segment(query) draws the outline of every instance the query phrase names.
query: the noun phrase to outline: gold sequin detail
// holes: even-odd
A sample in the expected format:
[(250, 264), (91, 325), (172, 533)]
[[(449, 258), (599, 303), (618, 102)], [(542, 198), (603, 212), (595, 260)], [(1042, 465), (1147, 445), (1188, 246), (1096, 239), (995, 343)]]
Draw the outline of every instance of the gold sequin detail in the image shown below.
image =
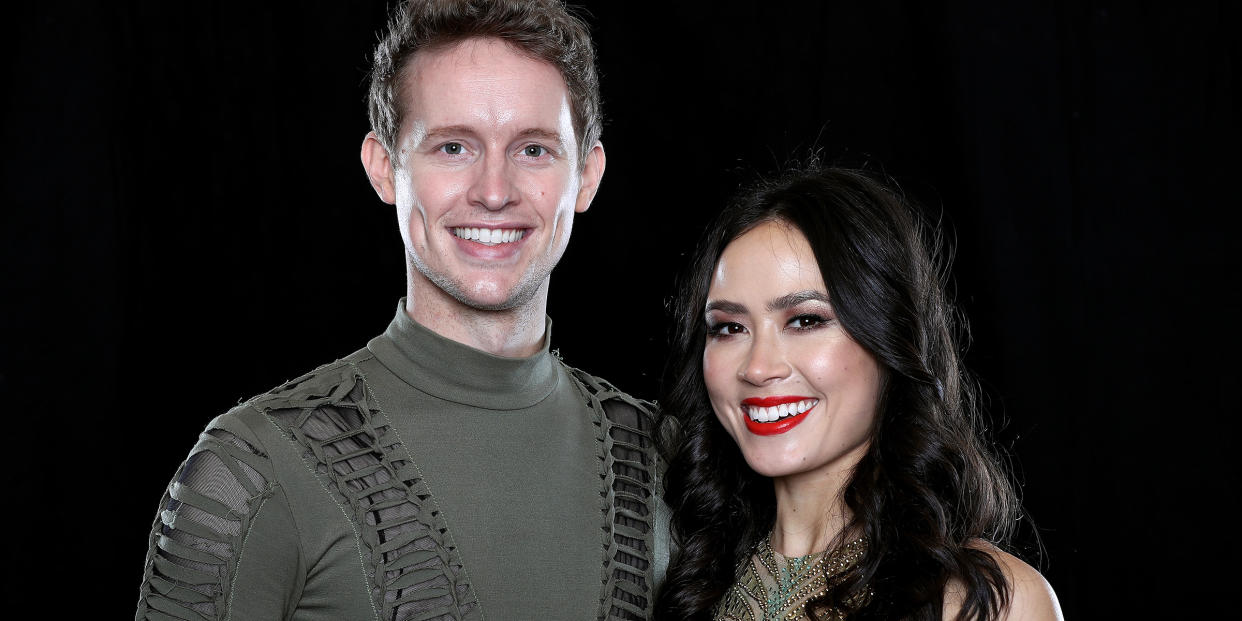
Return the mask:
[[(782, 557), (771, 548), (770, 536), (757, 544), (753, 554), (739, 571), (738, 577), (717, 606), (713, 618), (718, 621), (802, 621), (808, 618), (805, 609), (808, 601), (825, 594), (827, 581), (855, 566), (865, 555), (868, 540), (859, 538), (829, 553), (822, 552), (802, 557), (788, 558)], [(843, 618), (838, 610), (831, 610), (829, 618), (834, 620)]]

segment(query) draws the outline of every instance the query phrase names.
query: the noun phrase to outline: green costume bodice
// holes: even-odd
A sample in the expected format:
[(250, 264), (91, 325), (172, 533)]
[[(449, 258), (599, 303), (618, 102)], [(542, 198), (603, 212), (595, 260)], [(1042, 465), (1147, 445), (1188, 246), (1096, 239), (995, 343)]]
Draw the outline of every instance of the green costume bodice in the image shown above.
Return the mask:
[(651, 436), (651, 405), (626, 396), (608, 383), (564, 365), (546, 348), (528, 359), (500, 358), (441, 337), (408, 319), (402, 304), (387, 331), (357, 352), (248, 401), (212, 421), (169, 486), (151, 535), (136, 619), (530, 619), (647, 619), (667, 557), (667, 515), (657, 496), (660, 469)]

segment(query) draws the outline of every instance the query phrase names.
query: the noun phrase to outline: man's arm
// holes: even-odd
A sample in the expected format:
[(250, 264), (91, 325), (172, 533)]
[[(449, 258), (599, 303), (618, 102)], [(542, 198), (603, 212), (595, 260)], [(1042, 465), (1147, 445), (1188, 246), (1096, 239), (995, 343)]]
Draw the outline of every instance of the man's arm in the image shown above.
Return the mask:
[(273, 480), (269, 460), (243, 425), (227, 415), (211, 422), (167, 489), (151, 533), (136, 619), (281, 619), (295, 606), (303, 585), (297, 532), (282, 489)]

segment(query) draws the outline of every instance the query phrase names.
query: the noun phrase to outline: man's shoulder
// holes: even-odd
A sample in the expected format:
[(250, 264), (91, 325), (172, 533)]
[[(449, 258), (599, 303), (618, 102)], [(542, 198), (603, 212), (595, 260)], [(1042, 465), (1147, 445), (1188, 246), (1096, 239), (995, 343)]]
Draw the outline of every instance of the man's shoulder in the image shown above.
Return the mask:
[(229, 413), (250, 410), (265, 412), (298, 408), (313, 408), (342, 401), (363, 382), (363, 376), (357, 365), (358, 361), (371, 355), (365, 348), (347, 356), (319, 366), (304, 374), (284, 382), (265, 392), (256, 395), (242, 402)]
[(580, 388), (600, 401), (606, 401), (615, 400), (624, 402), (649, 413), (653, 413), (658, 409), (654, 402), (635, 397), (617, 387), (606, 379), (589, 373), (579, 368), (568, 365), (562, 361), (563, 367)]
[(583, 392), (602, 405), (612, 418), (618, 413), (631, 426), (637, 427), (645, 431), (650, 429), (657, 417), (658, 407), (654, 402), (637, 398), (623, 391), (607, 380), (571, 366), (563, 365), (571, 378)]
[(312, 409), (345, 401), (362, 386), (362, 376), (356, 365), (358, 361), (370, 355), (367, 350), (363, 349), (347, 356), (319, 366), (308, 372), (279, 384), (271, 389), (241, 401), (208, 424), (208, 429), (217, 428), (235, 429), (248, 427), (253, 433), (267, 425), (262, 421), (275, 412), (303, 409)]

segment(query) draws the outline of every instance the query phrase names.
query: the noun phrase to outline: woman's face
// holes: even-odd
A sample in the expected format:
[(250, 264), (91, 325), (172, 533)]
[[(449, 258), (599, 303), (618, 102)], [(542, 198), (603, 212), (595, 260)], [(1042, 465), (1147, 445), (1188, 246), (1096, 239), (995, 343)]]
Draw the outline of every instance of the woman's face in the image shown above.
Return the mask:
[(718, 419), (738, 444), (750, 467), (764, 476), (779, 477), (807, 473), (842, 474), (852, 468), (866, 452), (884, 375), (875, 359), (846, 333), (836, 317), (812, 249), (802, 232), (782, 222), (764, 222), (731, 242), (725, 249), (712, 276), (706, 307), (708, 333), (703, 358), (704, 377), (710, 400)]

